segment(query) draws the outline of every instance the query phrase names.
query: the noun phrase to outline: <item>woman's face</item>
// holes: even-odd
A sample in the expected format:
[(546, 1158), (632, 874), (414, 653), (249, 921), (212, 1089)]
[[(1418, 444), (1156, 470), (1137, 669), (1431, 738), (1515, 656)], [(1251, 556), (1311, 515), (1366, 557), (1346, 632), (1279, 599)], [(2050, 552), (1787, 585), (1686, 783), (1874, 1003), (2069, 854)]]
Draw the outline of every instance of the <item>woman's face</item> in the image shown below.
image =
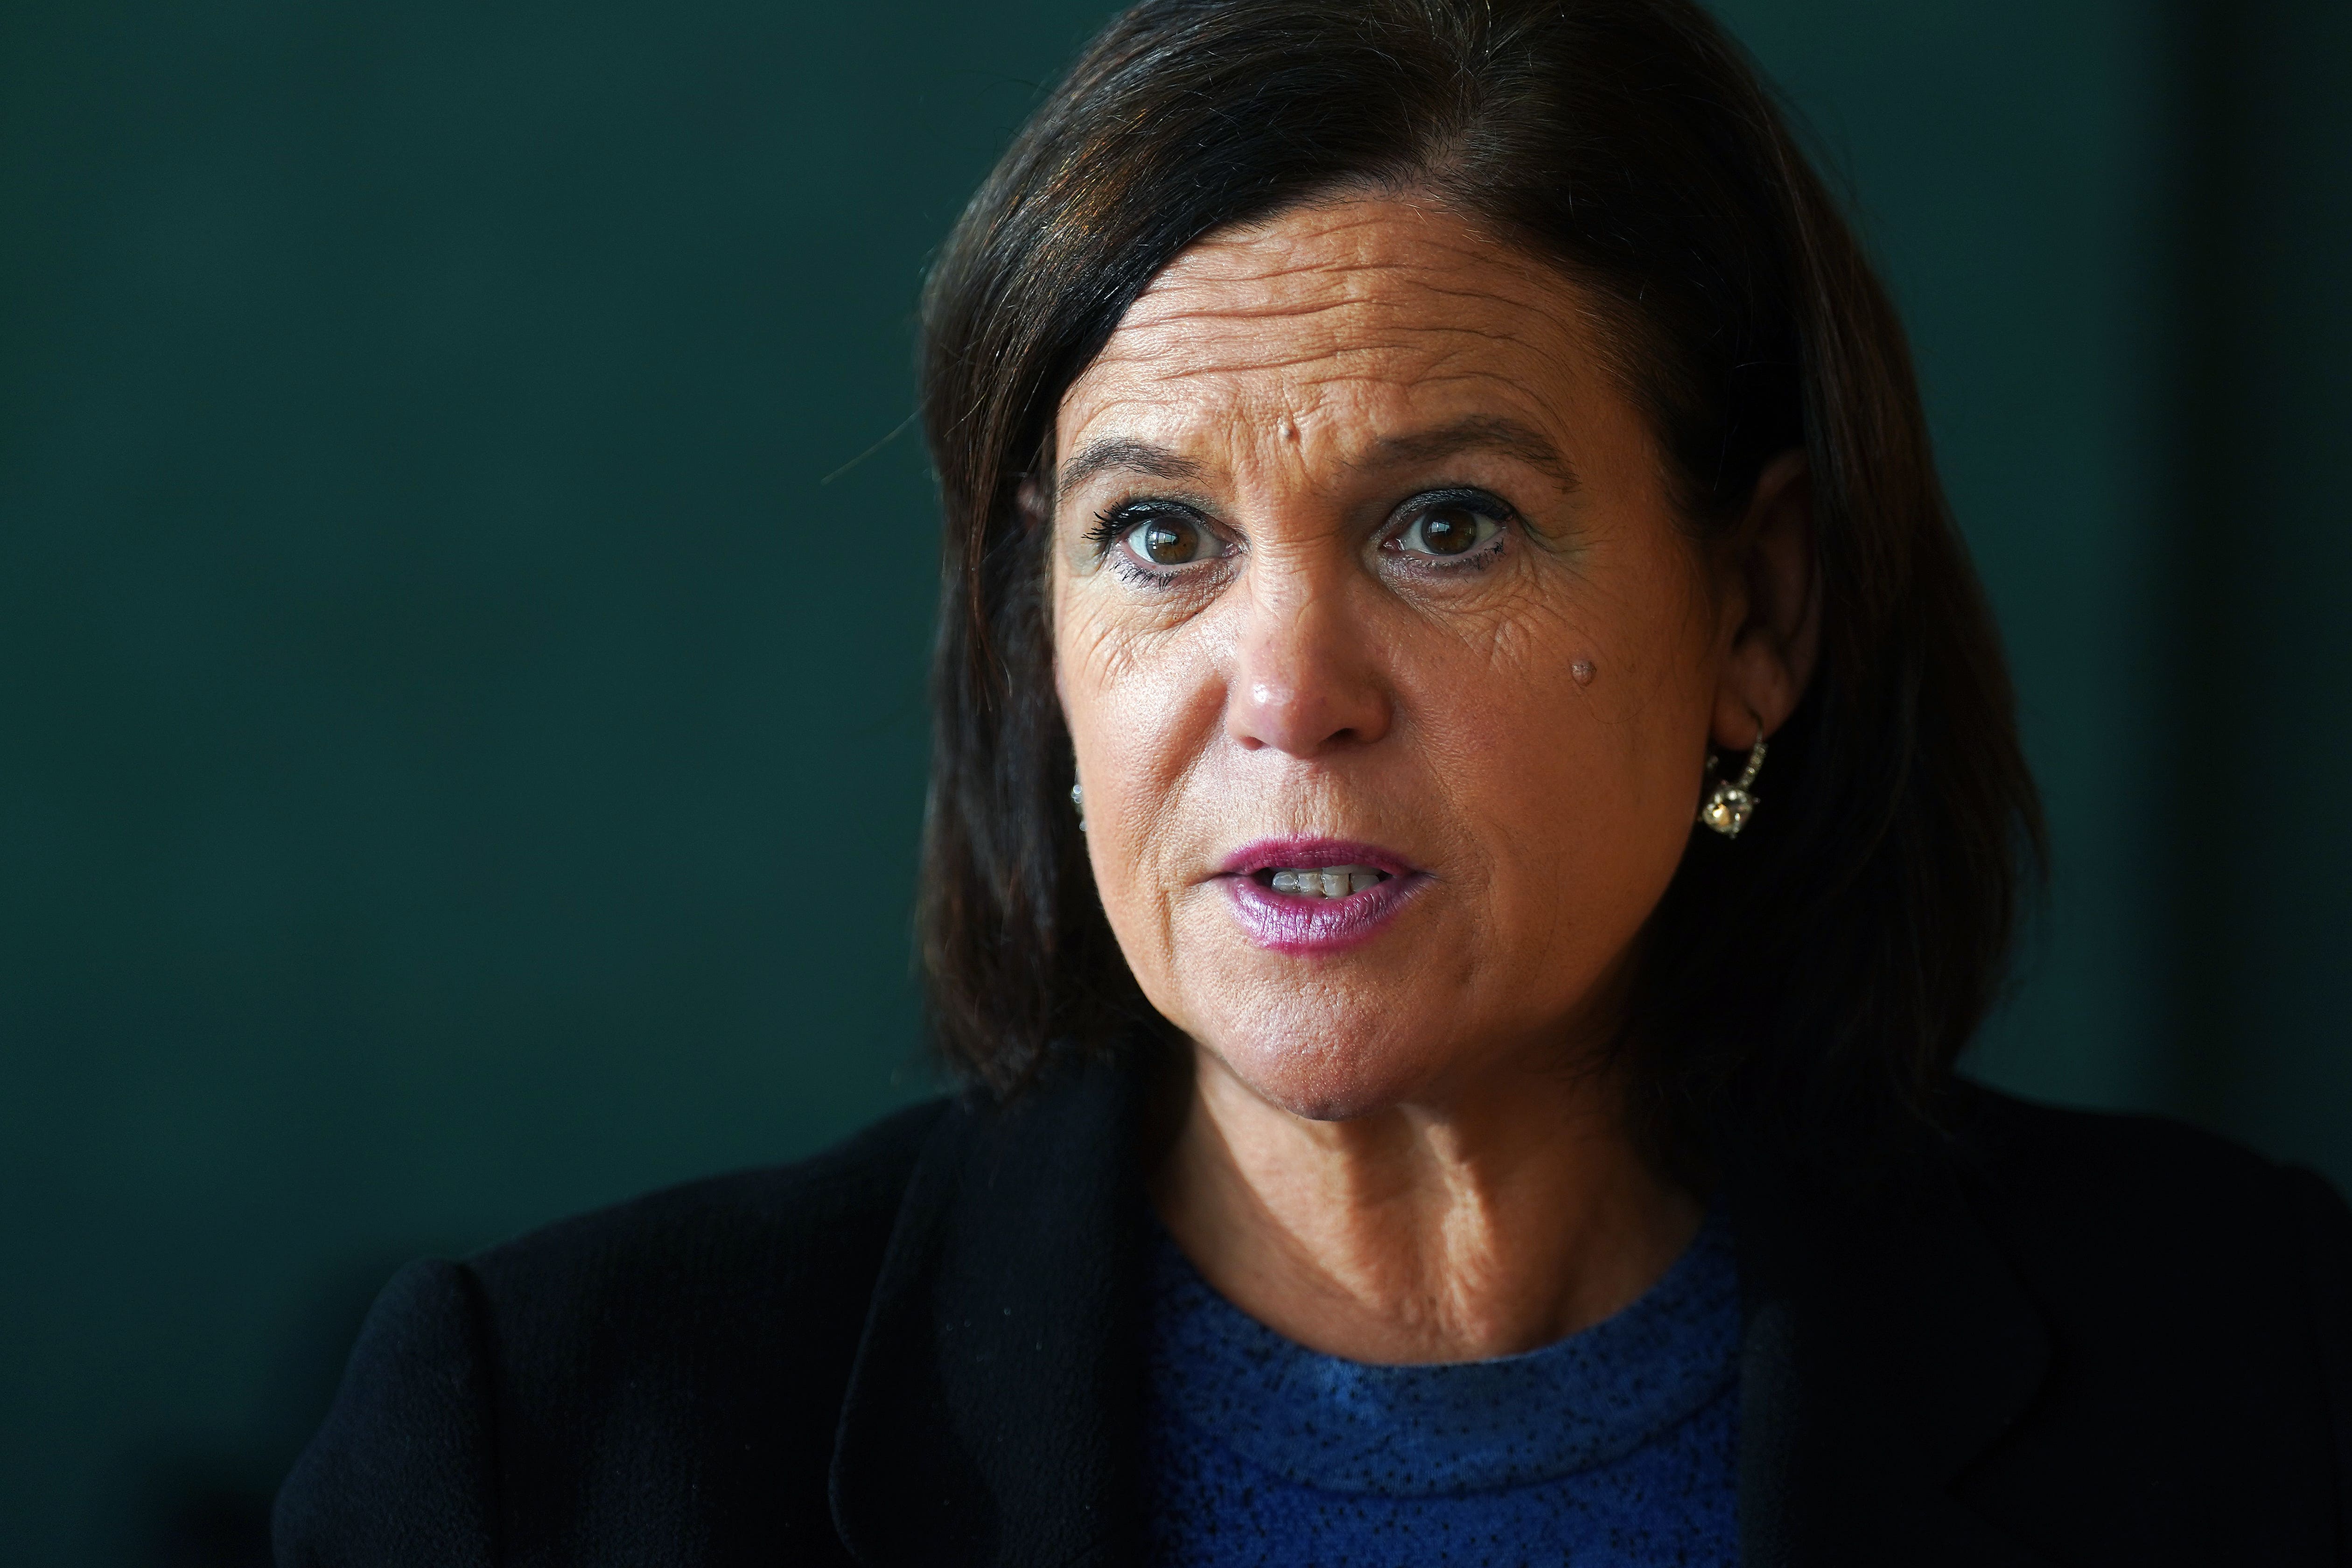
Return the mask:
[(1199, 244), (1170, 265), (1059, 406), (1051, 510), (1055, 672), (1083, 789), (1092, 868), (1113, 931), (1150, 1003), (1262, 1096), (1302, 1116), (1339, 1120), (1399, 1105), (1437, 1105), (1512, 1056), (1553, 1058), (1609, 1024), (1612, 984), (1689, 839), (1710, 735), (1731, 746), (1754, 738), (1738, 653), (1744, 595), (1711, 580), (1674, 512), (1656, 442), (1603, 364), (1591, 319), (1570, 284), (1444, 212), (1370, 198), (1314, 207)]

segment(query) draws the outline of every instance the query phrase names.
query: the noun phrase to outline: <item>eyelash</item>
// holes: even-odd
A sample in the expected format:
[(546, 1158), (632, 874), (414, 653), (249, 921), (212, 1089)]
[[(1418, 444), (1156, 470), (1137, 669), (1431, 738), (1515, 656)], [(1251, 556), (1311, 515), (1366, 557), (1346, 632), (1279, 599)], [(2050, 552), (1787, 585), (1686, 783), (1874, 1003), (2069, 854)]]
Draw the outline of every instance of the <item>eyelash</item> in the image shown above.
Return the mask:
[(1417, 494), (1393, 515), (1392, 525), (1383, 536), (1381, 548), (1388, 552), (1425, 513), (1451, 505), (1491, 520), (1498, 525), (1494, 537), (1451, 560), (1393, 550), (1400, 560), (1411, 560), (1412, 570), (1443, 574), (1482, 571), (1493, 563), (1505, 547), (1512, 525), (1519, 520), (1516, 509), (1491, 492), (1471, 488), (1452, 488)]
[[(1398, 510), (1379, 547), (1413, 563), (1411, 570), (1438, 574), (1483, 571), (1497, 558), (1518, 513), (1506, 501), (1486, 490), (1460, 488), (1422, 492)], [(1167, 587), (1189, 571), (1189, 563), (1156, 572), (1137, 560), (1132, 552), (1118, 548), (1123, 541), (1155, 518), (1174, 516), (1216, 536), (1193, 509), (1169, 502), (1123, 500), (1097, 513), (1095, 522), (1083, 537), (1095, 547), (1097, 560), (1107, 560), (1113, 570), (1128, 582), (1152, 587)], [(1394, 549), (1395, 541), (1427, 511), (1450, 504), (1493, 520), (1499, 527), (1494, 539), (1451, 561)]]
[(1155, 571), (1136, 559), (1132, 552), (1118, 548), (1123, 541), (1142, 526), (1159, 518), (1179, 518), (1215, 538), (1215, 534), (1192, 509), (1168, 502), (1124, 501), (1097, 512), (1095, 524), (1084, 537), (1095, 546), (1097, 560), (1107, 560), (1113, 570), (1129, 583), (1153, 587), (1167, 587), (1186, 573), (1190, 563)]

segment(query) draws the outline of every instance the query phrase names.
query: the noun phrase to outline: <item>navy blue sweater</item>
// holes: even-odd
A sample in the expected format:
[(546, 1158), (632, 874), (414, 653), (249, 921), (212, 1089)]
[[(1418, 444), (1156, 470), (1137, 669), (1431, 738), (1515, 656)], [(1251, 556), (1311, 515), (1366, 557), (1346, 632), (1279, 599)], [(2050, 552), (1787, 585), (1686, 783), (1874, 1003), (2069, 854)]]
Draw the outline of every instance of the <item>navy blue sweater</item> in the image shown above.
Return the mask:
[(1737, 1383), (1741, 1324), (1738, 1279), (1729, 1226), (1717, 1215), (1652, 1289), (1609, 1320), (1530, 1353), (1474, 1363), (1371, 1365), (1311, 1352), (1257, 1322), (1218, 1294), (1164, 1235), (1153, 1263), (1144, 1470), (1152, 1560), (1174, 1568), (1242, 1568), (1313, 1563), (1329, 1568), (1388, 1568), (1402, 1560), (1475, 1566), (1569, 1562), (1598, 1568), (1737, 1563)]

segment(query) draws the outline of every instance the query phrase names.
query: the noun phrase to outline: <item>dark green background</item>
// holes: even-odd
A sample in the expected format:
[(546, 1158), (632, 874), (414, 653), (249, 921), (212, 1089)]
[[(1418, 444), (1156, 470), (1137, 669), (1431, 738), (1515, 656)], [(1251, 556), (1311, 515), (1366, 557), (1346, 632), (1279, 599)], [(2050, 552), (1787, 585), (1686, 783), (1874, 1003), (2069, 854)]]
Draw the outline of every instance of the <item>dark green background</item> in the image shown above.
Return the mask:
[[(1103, 7), (751, 4), (49, 4), (0, 11), (0, 1532), (10, 1563), (228, 1562), (310, 1420), (364, 1297), (402, 1256), (464, 1247), (660, 1182), (802, 1152), (925, 1085), (908, 948), (934, 526), (919, 443), (906, 435), (826, 486), (910, 411), (911, 309), (925, 257), (1034, 97)], [(2333, 1), (1739, 0), (1727, 13), (1809, 113), (1910, 314), (1953, 493), (2010, 635), (2060, 847), (2056, 897), (1979, 1070), (2059, 1100), (2178, 1110), (2352, 1180), (2352, 1076), (2337, 1003), (2352, 847), (2344, 485), (2352, 320), (2337, 278), (2352, 247), (2352, 9)]]

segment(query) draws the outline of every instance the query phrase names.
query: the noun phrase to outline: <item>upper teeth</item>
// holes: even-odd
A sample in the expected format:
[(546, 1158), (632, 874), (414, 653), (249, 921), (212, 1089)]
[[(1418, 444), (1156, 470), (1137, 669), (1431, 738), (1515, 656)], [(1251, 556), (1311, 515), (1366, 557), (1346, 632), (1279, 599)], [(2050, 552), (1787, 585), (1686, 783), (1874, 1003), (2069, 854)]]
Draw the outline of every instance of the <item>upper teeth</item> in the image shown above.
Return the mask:
[(1286, 868), (1274, 871), (1271, 880), (1274, 890), (1307, 897), (1336, 898), (1368, 889), (1382, 879), (1383, 874), (1370, 867), (1344, 866), (1323, 868)]

